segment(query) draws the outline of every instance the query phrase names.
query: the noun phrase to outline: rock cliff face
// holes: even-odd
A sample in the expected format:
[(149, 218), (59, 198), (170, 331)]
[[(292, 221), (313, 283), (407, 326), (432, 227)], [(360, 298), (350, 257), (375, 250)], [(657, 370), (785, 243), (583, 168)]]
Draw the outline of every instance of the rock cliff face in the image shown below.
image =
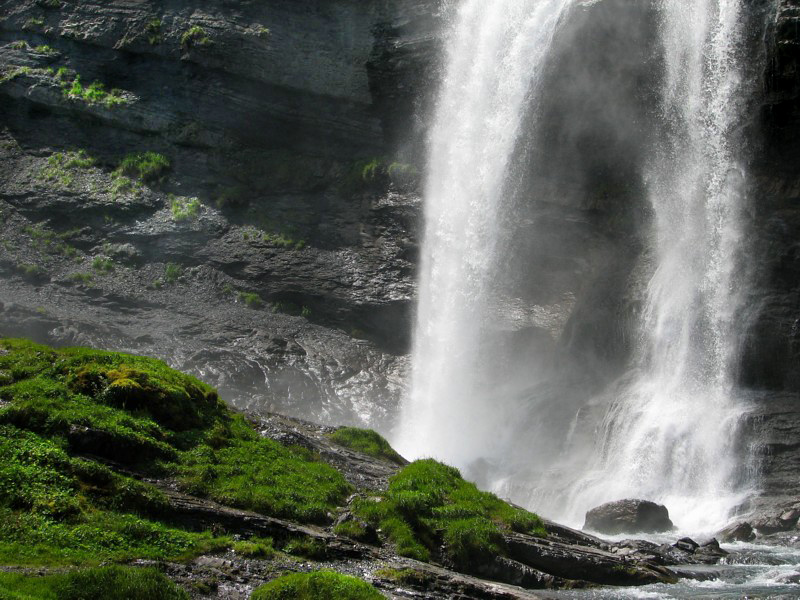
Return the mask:
[[(170, 0), (0, 0), (0, 334), (30, 336), (48, 343), (92, 345), (160, 356), (176, 367), (197, 373), (240, 406), (295, 414), (326, 423), (362, 423), (388, 431), (404, 385), (409, 343), (420, 215), (419, 172), (424, 161), (425, 120), (435, 88), (444, 3), (434, 0), (206, 0), (190, 5)], [(630, 60), (618, 66), (630, 86), (644, 90), (653, 65), (646, 49), (653, 17), (646, 4), (607, 0), (586, 7), (556, 49), (548, 84), (556, 90), (575, 84), (559, 77), (559, 65), (583, 55), (594, 88), (575, 105), (547, 104), (549, 155), (529, 157), (551, 165), (548, 179), (525, 182), (534, 189), (562, 189), (558, 204), (520, 204), (514, 255), (531, 257), (528, 270), (503, 291), (525, 304), (502, 307), (525, 352), (544, 353), (576, 389), (595, 389), (620, 375), (630, 353), (631, 325), (648, 259), (638, 232), (650, 216), (622, 166), (635, 174), (639, 151), (647, 141), (650, 99), (633, 94), (619, 81), (599, 78), (603, 59), (590, 48), (610, 38)], [(800, 287), (800, 179), (796, 166), (800, 153), (800, 44), (797, 0), (749, 2), (752, 47), (761, 49), (763, 62), (752, 65), (765, 88), (753, 106), (752, 215), (756, 279), (740, 379), (754, 395), (753, 438), (761, 444), (766, 492), (774, 497), (795, 492), (800, 430)], [(604, 130), (600, 117), (590, 124), (569, 121), (581, 111), (602, 115), (610, 106), (632, 115), (637, 126), (623, 132)], [(150, 178), (119, 167), (127, 155), (148, 152), (162, 154), (170, 168)], [(579, 390), (560, 397), (553, 410), (572, 410), (586, 398)]]
[[(419, 146), (418, 133), (406, 126), (421, 99), (410, 82), (432, 64), (436, 28), (435, 3), (418, 1), (206, 2), (189, 7), (179, 2), (119, 2), (3, 2), (0, 34), (3, 240), (0, 326), (7, 334), (28, 335), (56, 343), (103, 345), (162, 356), (173, 364), (201, 373), (231, 395), (250, 403), (326, 421), (366, 422), (380, 426), (397, 402), (409, 336), (418, 207), (413, 166), (393, 149)], [(160, 153), (171, 163), (168, 172), (146, 185), (115, 170), (124, 156), (146, 152)]]

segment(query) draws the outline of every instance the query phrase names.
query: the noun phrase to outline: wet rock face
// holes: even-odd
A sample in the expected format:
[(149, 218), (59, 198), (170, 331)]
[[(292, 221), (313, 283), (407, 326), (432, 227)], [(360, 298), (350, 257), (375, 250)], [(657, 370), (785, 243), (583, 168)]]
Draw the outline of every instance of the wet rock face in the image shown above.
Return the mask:
[(647, 500), (627, 499), (618, 501), (606, 503), (587, 512), (583, 529), (611, 535), (626, 533), (655, 533), (669, 531), (674, 528), (666, 507)]

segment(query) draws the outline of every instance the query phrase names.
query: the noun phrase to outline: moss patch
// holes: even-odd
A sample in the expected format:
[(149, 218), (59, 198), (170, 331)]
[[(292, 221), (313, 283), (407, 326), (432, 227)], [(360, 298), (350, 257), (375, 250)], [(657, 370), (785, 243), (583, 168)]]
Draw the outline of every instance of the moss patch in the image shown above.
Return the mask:
[(256, 589), (251, 596), (251, 600), (383, 600), (384, 596), (375, 588), (366, 582), (357, 578), (328, 571), (319, 571), (314, 573), (285, 575)]
[(0, 340), (0, 433), (0, 564), (96, 564), (103, 560), (181, 558), (231, 546), (231, 539), (177, 529), (162, 520), (169, 516), (165, 496), (153, 486), (115, 472), (93, 458), (108, 459), (146, 475), (176, 478), (184, 489), (231, 505), (305, 522), (322, 522), (341, 505), (352, 489), (339, 472), (302, 452), (296, 452), (260, 436), (245, 419), (232, 413), (218, 397), (214, 389), (192, 377), (172, 370), (159, 360), (80, 348), (56, 350), (21, 340)]
[(473, 484), (462, 479), (458, 470), (429, 459), (414, 462), (391, 478), (387, 492), (378, 499), (362, 499), (354, 503), (354, 513), (381, 529), (396, 545), (399, 554), (428, 562), (444, 544), (444, 557), (457, 568), (465, 570), (491, 556), (504, 554), (502, 531), (511, 530), (542, 536), (546, 535), (541, 518), (531, 513), (512, 506), (490, 493), (481, 491)]
[(0, 573), (0, 598), (18, 600), (83, 600), (105, 598), (124, 598), (128, 600), (189, 600), (189, 595), (156, 570), (118, 567), (108, 567), (78, 571), (63, 575), (56, 575), (37, 577), (6, 573)]
[(339, 445), (368, 455), (377, 458), (386, 460), (402, 466), (406, 462), (381, 435), (372, 430), (349, 427), (342, 427), (330, 435), (330, 439)]

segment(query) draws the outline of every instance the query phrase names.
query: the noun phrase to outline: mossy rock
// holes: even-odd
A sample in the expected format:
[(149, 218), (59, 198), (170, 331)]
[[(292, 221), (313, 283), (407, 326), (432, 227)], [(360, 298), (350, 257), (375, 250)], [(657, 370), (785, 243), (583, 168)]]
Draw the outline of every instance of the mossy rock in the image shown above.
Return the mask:
[(358, 578), (329, 571), (317, 571), (319, 572), (286, 575), (257, 588), (251, 595), (251, 600), (383, 600), (384, 596), (374, 587), (365, 581)]
[(330, 439), (339, 445), (362, 453), (370, 456), (388, 461), (398, 465), (406, 465), (407, 461), (394, 450), (385, 438), (373, 430), (350, 427), (343, 427), (338, 429), (330, 435)]

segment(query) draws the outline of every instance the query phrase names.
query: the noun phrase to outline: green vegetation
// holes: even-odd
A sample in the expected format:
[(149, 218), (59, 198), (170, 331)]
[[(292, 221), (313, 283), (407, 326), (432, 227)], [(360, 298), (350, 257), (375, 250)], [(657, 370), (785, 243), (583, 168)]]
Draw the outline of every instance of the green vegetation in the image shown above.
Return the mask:
[(178, 264), (172, 263), (166, 263), (165, 270), (164, 281), (169, 284), (174, 284), (182, 274), (182, 268)]
[(16, 49), (20, 50), (29, 48), (29, 46), (28, 42), (23, 40), (19, 40), (10, 44), (11, 49)]
[(259, 26), (255, 28), (255, 33), (258, 37), (263, 38), (269, 38), (271, 34), (271, 33), (270, 29), (262, 25)]
[(112, 566), (108, 567), (81, 570), (63, 574), (36, 577), (10, 573), (0, 573), (0, 598), (14, 600), (82, 600), (108, 598), (123, 598), (127, 600), (189, 600), (188, 594), (155, 569)]
[(48, 45), (40, 45), (33, 48), (33, 51), (40, 54), (44, 54), (51, 55), (58, 54), (58, 51)]
[(91, 104), (102, 104), (109, 108), (129, 102), (122, 96), (120, 90), (115, 89), (110, 92), (107, 92), (103, 83), (96, 81), (85, 87), (81, 81), (80, 75), (75, 75), (71, 82), (65, 78), (66, 73), (59, 69), (56, 73), (56, 77), (61, 81), (64, 97), (71, 100), (79, 100)]
[(384, 596), (374, 587), (361, 579), (328, 571), (286, 575), (257, 588), (251, 595), (251, 600), (383, 600)]
[(92, 268), (96, 271), (102, 273), (108, 273), (114, 270), (114, 266), (113, 262), (110, 258), (98, 256), (93, 259), (92, 264)]
[(490, 493), (481, 491), (473, 484), (462, 479), (458, 470), (430, 459), (414, 462), (391, 478), (388, 490), (383, 494), (380, 502), (364, 498), (354, 504), (354, 513), (382, 530), (396, 545), (399, 554), (425, 561), (443, 544), (445, 557), (457, 568), (467, 570), (486, 557), (504, 553), (502, 532), (507, 529), (542, 536), (546, 535), (542, 521), (538, 516), (510, 505)]
[(393, 161), (383, 158), (376, 157), (355, 162), (350, 169), (349, 173), (343, 179), (341, 188), (343, 192), (357, 192), (378, 185), (385, 185), (389, 183), (401, 188), (411, 188), (417, 186), (419, 179), (419, 171), (414, 165)]
[(349, 427), (342, 427), (329, 436), (332, 441), (342, 446), (368, 455), (377, 458), (384, 459), (399, 465), (405, 464), (405, 460), (399, 455), (381, 435), (372, 430)]
[(114, 174), (118, 176), (126, 176), (130, 178), (137, 178), (146, 183), (152, 183), (161, 180), (171, 165), (169, 159), (164, 155), (154, 152), (149, 151), (142, 153), (132, 153), (125, 156), (120, 163)]
[(311, 316), (312, 312), (310, 308), (306, 306), (302, 306), (290, 301), (275, 301), (270, 304), (272, 313), (281, 313), (304, 317), (307, 318)]
[(40, 223), (35, 226), (23, 226), (22, 231), (31, 237), (33, 247), (52, 254), (60, 254), (69, 258), (76, 256), (77, 252), (76, 248), (63, 241), (70, 236), (73, 232), (67, 232), (63, 234), (57, 234), (50, 230), (45, 229)]
[(213, 43), (203, 28), (198, 25), (194, 25), (184, 32), (181, 37), (181, 47), (187, 49), (196, 46), (203, 46)]
[(91, 273), (74, 273), (69, 276), (69, 280), (74, 283), (80, 285), (88, 285), (92, 282), (93, 276)]
[(201, 206), (198, 198), (171, 197), (171, 210), (172, 216), (175, 221), (181, 221), (197, 217), (200, 211)]
[(262, 306), (263, 302), (260, 296), (256, 293), (252, 293), (241, 291), (238, 294), (238, 299), (244, 302), (248, 307), (253, 308), (259, 308)]
[(32, 17), (27, 19), (23, 26), (23, 30), (27, 30), (39, 28), (43, 27), (45, 23), (44, 18), (40, 17)]
[(18, 270), (24, 277), (32, 279), (38, 278), (44, 274), (44, 270), (39, 266), (35, 264), (20, 263), (16, 265), (17, 272)]
[[(339, 472), (300, 449), (292, 450), (261, 437), (245, 419), (231, 413), (210, 386), (173, 370), (160, 361), (129, 355), (77, 348), (55, 350), (20, 340), (0, 340), (0, 564), (92, 564), (136, 558), (179, 559), (232, 546), (232, 540), (205, 533), (190, 533), (160, 521), (168, 514), (166, 497), (158, 488), (112, 470), (101, 462), (74, 456), (79, 454), (113, 462), (150, 477), (173, 477), (184, 490), (233, 506), (306, 522), (326, 523), (352, 490)], [(240, 547), (240, 551), (267, 555), (270, 547), (266, 540), (249, 540), (254, 546)]]
[(268, 559), (275, 555), (277, 551), (274, 549), (272, 538), (258, 538), (254, 537), (245, 541), (234, 542), (233, 549), (235, 553), (246, 558), (263, 559)]
[(436, 578), (430, 574), (419, 570), (409, 568), (401, 569), (385, 568), (375, 571), (374, 575), (377, 577), (413, 587), (420, 588), (426, 588)]
[(261, 238), (264, 242), (271, 245), (289, 249), (301, 250), (305, 247), (306, 243), (304, 240), (296, 240), (282, 233), (270, 233), (264, 232)]
[(150, 45), (158, 45), (162, 40), (161, 30), (162, 26), (162, 22), (160, 18), (152, 18), (147, 23), (145, 27), (145, 34)]
[(41, 180), (49, 182), (57, 182), (64, 187), (70, 187), (74, 181), (75, 176), (78, 170), (91, 168), (95, 163), (95, 160), (86, 154), (85, 150), (76, 150), (78, 151), (57, 152), (48, 157), (47, 165), (40, 170), (39, 177)]

